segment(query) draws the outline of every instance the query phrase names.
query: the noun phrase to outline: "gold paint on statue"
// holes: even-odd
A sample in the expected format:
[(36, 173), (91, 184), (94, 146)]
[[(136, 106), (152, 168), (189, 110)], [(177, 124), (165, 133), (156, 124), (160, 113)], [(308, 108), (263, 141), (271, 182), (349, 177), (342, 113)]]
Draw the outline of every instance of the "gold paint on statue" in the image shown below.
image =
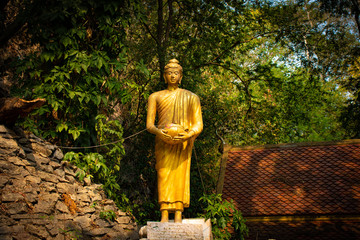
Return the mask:
[[(162, 215), (161, 222), (168, 222), (168, 212), (175, 212), (175, 222), (181, 223), (183, 209), (190, 206), (190, 169), (192, 148), (196, 137), (201, 133), (203, 126), (201, 109), (199, 97), (193, 93), (187, 90), (178, 87), (182, 79), (182, 68), (176, 59), (172, 59), (165, 67), (164, 79), (167, 84), (167, 89), (151, 94), (148, 100), (147, 129), (149, 132), (156, 135), (155, 142), (156, 167), (158, 180), (158, 198)], [(155, 119), (157, 113), (158, 119), (157, 128), (155, 125)]]

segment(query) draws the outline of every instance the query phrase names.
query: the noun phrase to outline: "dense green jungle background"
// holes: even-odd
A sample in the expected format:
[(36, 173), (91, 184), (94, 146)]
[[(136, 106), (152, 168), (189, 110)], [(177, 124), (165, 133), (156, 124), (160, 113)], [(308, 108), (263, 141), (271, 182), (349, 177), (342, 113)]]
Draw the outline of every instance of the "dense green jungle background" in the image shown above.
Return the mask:
[(93, 181), (103, 183), (107, 193), (121, 208), (128, 209), (140, 223), (160, 218), (156, 198), (156, 179), (154, 151), (154, 136), (144, 131), (146, 119), (147, 99), (150, 94), (166, 87), (161, 75), (168, 59), (177, 58), (184, 69), (184, 75), (181, 87), (196, 93), (201, 99), (204, 122), (204, 130), (195, 143), (191, 174), (191, 207), (184, 212), (185, 217), (194, 217), (204, 212), (207, 200), (199, 201), (200, 197), (214, 193), (218, 175), (222, 145), (219, 136), (228, 144), (240, 146), (312, 141), (329, 141), (360, 137), (360, 41), (359, 1), (354, 0), (147, 0), (1, 0), (0, 46), (1, 82), (6, 94), (26, 99), (45, 98), (46, 104), (16, 124), (60, 146), (83, 147), (116, 142), (99, 148), (77, 149), (65, 149), (67, 159), (82, 168), (79, 178), (91, 177)]

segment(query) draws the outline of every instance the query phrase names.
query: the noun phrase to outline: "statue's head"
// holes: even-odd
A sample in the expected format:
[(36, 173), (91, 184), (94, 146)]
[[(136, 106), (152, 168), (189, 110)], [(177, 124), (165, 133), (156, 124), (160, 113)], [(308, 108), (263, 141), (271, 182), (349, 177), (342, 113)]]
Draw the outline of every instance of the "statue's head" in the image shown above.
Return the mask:
[(179, 61), (175, 59), (171, 59), (165, 67), (164, 70), (164, 75), (165, 83), (169, 84), (170, 83), (175, 84), (180, 84), (183, 74), (183, 70), (179, 63)]

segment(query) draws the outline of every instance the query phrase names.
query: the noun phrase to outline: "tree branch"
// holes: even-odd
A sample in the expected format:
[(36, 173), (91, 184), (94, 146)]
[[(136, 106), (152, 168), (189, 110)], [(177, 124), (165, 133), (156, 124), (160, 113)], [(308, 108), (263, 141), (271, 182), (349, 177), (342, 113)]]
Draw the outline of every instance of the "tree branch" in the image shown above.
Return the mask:
[(3, 30), (0, 34), (0, 48), (3, 48), (10, 39), (28, 22), (29, 18), (36, 16), (38, 16), (42, 8), (41, 9), (42, 4), (40, 0), (36, 0), (32, 1), (28, 1), (30, 2), (25, 1), (25, 8), (21, 9), (15, 20), (11, 23), (4, 29), (0, 29)]
[(158, 0), (158, 18), (157, 35), (157, 40), (160, 47), (162, 44), (163, 28), (163, 2), (162, 0)]
[(231, 72), (240, 80), (243, 85), (244, 86), (246, 95), (248, 99), (249, 108), (248, 109), (246, 112), (246, 117), (244, 118), (247, 118), (248, 114), (251, 112), (252, 108), (252, 104), (251, 95), (249, 91), (247, 83), (237, 74), (237, 72), (229, 67), (223, 65), (218, 63), (209, 63), (205, 65), (213, 65), (218, 66), (230, 71)]
[(173, 0), (169, 0), (168, 3), (169, 12), (169, 16), (167, 21), (166, 32), (165, 37), (164, 44), (167, 44), (168, 38), (169, 38), (170, 30), (172, 22), (173, 14), (173, 5), (172, 7)]
[(163, 47), (163, 37), (164, 31), (163, 24), (164, 26), (163, 13), (163, 0), (158, 0), (158, 20), (157, 31), (158, 47), (157, 45), (159, 61), (160, 69), (160, 81), (164, 80), (163, 79), (163, 75), (165, 64), (165, 50)]
[(15, 20), (4, 29), (3, 28), (3, 32), (0, 33), (0, 48), (3, 48), (10, 39), (23, 27), (26, 22), (26, 14), (19, 14)]
[(3, 32), (5, 28), (5, 24), (6, 14), (5, 9), (7, 5), (10, 0), (4, 0), (0, 1), (0, 31)]
[(268, 32), (259, 34), (249, 39), (244, 41), (238, 40), (231, 45), (230, 47), (226, 49), (221, 53), (214, 58), (209, 62), (204, 64), (199, 65), (194, 67), (194, 69), (197, 69), (203, 66), (209, 65), (212, 64), (219, 59), (226, 53), (234, 48), (239, 45), (242, 44), (250, 42), (255, 39), (259, 37), (264, 37), (264, 36), (278, 32), (279, 31), (271, 31), (273, 32)]
[(145, 28), (154, 40), (155, 40), (156, 44), (159, 44), (158, 40), (152, 33), (149, 27), (145, 22), (140, 19), (141, 23), (143, 24)]
[(355, 16), (354, 15), (355, 19), (355, 21), (360, 35), (360, 22), (359, 18), (360, 12), (360, 8), (358, 0), (351, 0), (352, 4), (353, 2), (353, 6), (352, 10)]

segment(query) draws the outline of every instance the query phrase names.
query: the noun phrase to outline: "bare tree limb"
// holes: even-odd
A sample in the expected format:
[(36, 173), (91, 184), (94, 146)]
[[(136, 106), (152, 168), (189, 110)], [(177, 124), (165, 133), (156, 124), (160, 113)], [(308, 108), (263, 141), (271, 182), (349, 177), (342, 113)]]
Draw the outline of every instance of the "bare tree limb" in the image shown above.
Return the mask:
[(237, 46), (241, 44), (247, 43), (250, 42), (255, 39), (259, 37), (264, 37), (264, 36), (278, 32), (279, 31), (272, 31), (270, 32), (269, 32), (258, 34), (249, 39), (243, 41), (239, 40), (235, 41), (230, 47), (224, 50), (224, 51), (217, 55), (217, 56), (207, 63), (202, 64), (194, 67), (193, 69), (197, 69), (203, 66), (209, 65), (212, 64), (223, 56), (224, 54), (233, 49)]
[(149, 27), (144, 21), (140, 20), (141, 22), (144, 26), (147, 31), (155, 41), (157, 45), (158, 43), (159, 45), (158, 39), (154, 36)]
[(231, 72), (240, 80), (243, 85), (245, 89), (245, 91), (248, 101), (249, 107), (247, 111), (246, 112), (246, 119), (249, 113), (250, 113), (252, 109), (252, 105), (251, 94), (250, 94), (247, 82), (242, 79), (237, 73), (237, 72), (229, 67), (223, 65), (218, 63), (210, 63), (205, 65), (213, 65), (218, 66), (230, 71)]

